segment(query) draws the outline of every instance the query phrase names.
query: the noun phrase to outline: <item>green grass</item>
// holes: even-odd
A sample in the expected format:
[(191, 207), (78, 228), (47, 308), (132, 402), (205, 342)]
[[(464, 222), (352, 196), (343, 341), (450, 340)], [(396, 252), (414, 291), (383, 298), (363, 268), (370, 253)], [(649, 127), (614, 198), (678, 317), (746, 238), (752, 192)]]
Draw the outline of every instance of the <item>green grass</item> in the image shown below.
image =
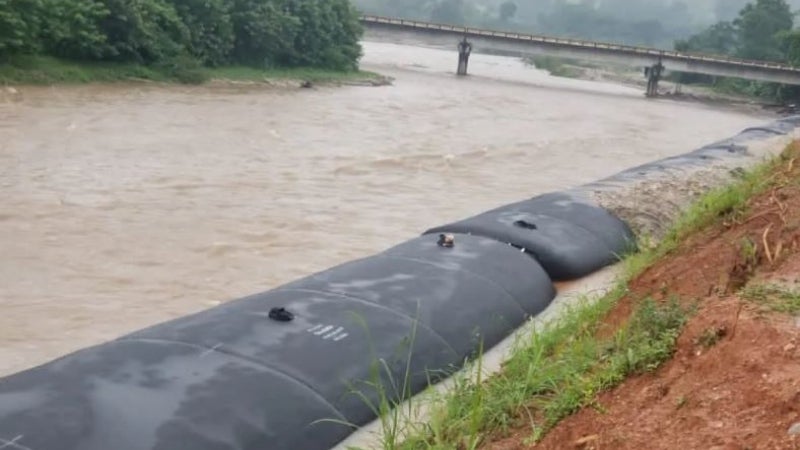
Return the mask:
[(205, 70), (209, 78), (233, 80), (236, 81), (245, 81), (271, 79), (280, 79), (301, 80), (321, 83), (359, 81), (366, 80), (377, 80), (381, 78), (380, 74), (364, 71), (346, 71), (348, 72), (311, 68), (299, 68), (267, 69), (265, 70), (241, 66), (232, 66)]
[(602, 63), (591, 61), (542, 55), (523, 57), (523, 62), (528, 65), (532, 65), (539, 69), (545, 70), (554, 76), (579, 79), (584, 77), (586, 69), (597, 69), (604, 72), (621, 73), (629, 72), (628, 68), (617, 66), (612, 64)]
[(380, 76), (371, 72), (357, 71), (337, 71), (313, 68), (263, 69), (237, 66), (216, 68), (207, 68), (198, 66), (191, 61), (179, 61), (175, 63), (156, 66), (147, 66), (125, 63), (67, 61), (45, 56), (16, 56), (0, 64), (0, 84), (19, 85), (80, 84), (94, 82), (146, 81), (197, 84), (213, 79), (221, 79), (237, 81), (256, 81), (293, 79), (321, 83), (352, 82), (378, 80)]
[(765, 307), (770, 310), (783, 313), (794, 314), (792, 315), (800, 314), (800, 291), (790, 289), (779, 285), (761, 284), (755, 284), (744, 288), (741, 293), (742, 297), (746, 300), (751, 301)]
[(681, 309), (677, 301), (661, 306), (650, 300), (644, 301), (628, 325), (607, 340), (598, 340), (595, 336), (600, 319), (614, 304), (612, 296), (598, 302), (582, 304), (571, 309), (558, 321), (547, 326), (514, 352), (501, 374), (481, 381), (479, 366), (460, 376), (453, 391), (437, 401), (440, 405), (426, 424), (400, 444), (392, 443), (391, 449), (476, 449), (490, 433), (501, 432), (521, 423), (520, 417), (532, 428), (531, 440), (537, 440), (561, 420), (585, 406), (593, 405), (595, 397), (598, 393), (621, 382), (628, 375), (653, 370), (672, 355), (675, 342), (687, 317), (687, 311)]
[[(623, 256), (624, 271), (616, 285), (607, 295), (595, 300), (584, 298), (571, 305), (555, 320), (519, 339), (501, 371), (487, 378), (482, 377), (481, 357), (452, 377), (453, 387), (442, 394), (432, 389), (420, 398), (434, 405), (424, 424), (411, 421), (402, 425), (403, 419), (412, 416), (387, 408), (383, 413), (392, 417), (390, 433), (383, 443), (385, 449), (415, 450), (476, 449), (489, 436), (523, 425), (530, 426), (530, 442), (540, 439), (562, 419), (587, 406), (601, 408), (596, 402), (597, 394), (617, 385), (630, 375), (653, 370), (672, 356), (677, 338), (694, 308), (683, 309), (675, 298), (663, 305), (646, 298), (639, 305), (626, 325), (607, 339), (599, 339), (597, 331), (602, 319), (628, 293), (628, 283), (657, 261), (675, 250), (689, 235), (714, 224), (740, 220), (747, 211), (747, 200), (779, 183), (772, 172), (789, 157), (785, 154), (742, 173), (734, 183), (707, 193), (691, 206), (671, 227), (666, 237), (659, 242), (639, 246), (641, 251)], [(800, 310), (800, 299), (796, 293), (777, 292), (761, 287), (748, 293), (751, 298), (769, 299), (773, 308), (793, 312)], [(710, 346), (720, 337), (716, 332), (703, 343)], [(680, 408), (688, 400), (684, 399), (675, 405)], [(402, 426), (403, 433), (396, 432)]]
[(548, 71), (551, 75), (560, 77), (571, 78), (580, 78), (583, 73), (581, 69), (575, 66), (579, 64), (577, 62), (560, 58), (548, 56), (533, 56), (523, 60), (528, 64), (532, 65), (539, 69)]
[[(416, 340), (417, 327), (419, 322), (415, 320), (409, 336), (401, 342), (392, 358), (388, 361), (377, 357), (375, 350), (372, 344), (371, 333), (368, 324), (362, 316), (354, 314), (353, 318), (355, 323), (365, 331), (372, 363), (369, 372), (370, 378), (357, 383), (348, 383), (350, 394), (355, 396), (367, 406), (375, 416), (379, 418), (382, 430), (383, 448), (395, 450), (404, 430), (404, 425), (412, 414), (412, 403), (407, 403), (408, 410), (403, 409), (403, 400), (410, 397), (412, 352), (413, 344)], [(330, 422), (356, 429), (356, 425), (345, 421), (334, 419), (323, 419), (318, 422)], [(396, 379), (392, 374), (399, 365), (404, 366), (403, 379)]]
[[(626, 277), (630, 279), (639, 274), (645, 269), (674, 250), (690, 235), (715, 223), (737, 221), (747, 213), (747, 203), (750, 198), (778, 184), (778, 180), (770, 174), (781, 164), (787, 160), (785, 154), (757, 165), (748, 171), (741, 172), (738, 179), (731, 184), (711, 190), (690, 205), (672, 225), (662, 240), (655, 242), (641, 236), (639, 245), (644, 251), (630, 255), (624, 260)], [(742, 251), (747, 252), (747, 246), (745, 242)]]
[(0, 64), (0, 84), (46, 84), (69, 83), (110, 82), (134, 79), (156, 81), (169, 81), (167, 75), (153, 68), (132, 64), (110, 63), (76, 63), (43, 56), (18, 56)]

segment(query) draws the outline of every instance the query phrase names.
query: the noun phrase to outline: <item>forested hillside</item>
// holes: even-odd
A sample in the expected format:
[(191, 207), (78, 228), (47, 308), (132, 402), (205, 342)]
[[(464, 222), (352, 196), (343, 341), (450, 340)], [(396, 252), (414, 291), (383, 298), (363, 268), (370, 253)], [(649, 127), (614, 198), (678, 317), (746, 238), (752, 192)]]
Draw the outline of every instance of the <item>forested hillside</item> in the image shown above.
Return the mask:
[[(800, 66), (800, 31), (794, 28), (794, 14), (786, 0), (756, 0), (751, 3), (747, 3), (731, 21), (721, 21), (696, 34), (675, 43), (675, 49), (686, 52), (718, 54), (742, 58), (780, 62), (795, 66)], [(682, 74), (679, 79), (685, 82), (700, 82), (713, 84), (726, 91), (750, 94), (774, 100), (787, 100), (800, 98), (800, 88), (776, 84), (697, 75)]]
[(0, 65), (22, 55), (45, 55), (67, 60), (135, 63), (149, 66), (174, 67), (245, 65), (260, 67), (315, 67), (339, 70), (355, 69), (361, 53), (359, 42), (362, 32), (356, 11), (348, 0), (0, 0)]

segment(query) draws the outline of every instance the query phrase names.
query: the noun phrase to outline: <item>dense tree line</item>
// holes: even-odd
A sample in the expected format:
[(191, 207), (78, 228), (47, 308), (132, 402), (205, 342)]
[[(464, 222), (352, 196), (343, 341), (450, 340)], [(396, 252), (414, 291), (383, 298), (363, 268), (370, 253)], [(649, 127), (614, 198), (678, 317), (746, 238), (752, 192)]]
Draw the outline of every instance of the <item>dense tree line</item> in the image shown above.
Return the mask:
[(73, 60), (134, 62), (145, 64), (199, 64), (210, 66), (245, 64), (263, 67), (310, 66), (337, 69), (354, 69), (361, 54), (359, 42), (362, 32), (357, 13), (348, 0), (0, 0), (0, 61), (14, 54), (42, 54)]
[(793, 16), (789, 6), (785, 0), (756, 0), (745, 5), (733, 21), (722, 21), (684, 40), (678, 40), (675, 44), (676, 50), (721, 54), (751, 59), (786, 62), (786, 51), (788, 40), (793, 38)]
[[(688, 38), (675, 42), (675, 49), (681, 51), (725, 55), (742, 58), (786, 63), (795, 66), (800, 66), (800, 31), (794, 29), (794, 16), (786, 0), (755, 0), (751, 3), (746, 3), (737, 16), (731, 21), (722, 21)], [(743, 92), (778, 100), (794, 99), (800, 97), (800, 92), (797, 88), (768, 83), (737, 80), (690, 74), (681, 74), (679, 80), (685, 82), (701, 82), (719, 85), (734, 91)]]

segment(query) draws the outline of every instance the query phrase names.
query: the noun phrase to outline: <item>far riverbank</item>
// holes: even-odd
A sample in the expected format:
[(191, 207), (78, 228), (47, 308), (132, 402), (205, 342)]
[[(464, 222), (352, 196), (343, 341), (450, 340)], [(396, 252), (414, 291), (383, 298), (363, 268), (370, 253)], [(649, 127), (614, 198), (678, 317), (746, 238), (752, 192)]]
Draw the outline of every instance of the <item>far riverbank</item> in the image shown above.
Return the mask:
[[(526, 63), (549, 73), (553, 76), (591, 81), (608, 82), (641, 89), (643, 96), (647, 85), (647, 80), (643, 73), (630, 67), (603, 64), (549, 57), (536, 57), (524, 59)], [(790, 114), (789, 110), (783, 113), (784, 105), (777, 105), (757, 97), (719, 91), (710, 86), (706, 86), (698, 84), (688, 85), (664, 79), (659, 82), (659, 97), (672, 100), (697, 103), (724, 108), (730, 108), (744, 112), (768, 112), (780, 115)]]
[(10, 86), (134, 82), (190, 84), (221, 83), (260, 83), (285, 87), (307, 87), (314, 84), (335, 85), (357, 85), (374, 86), (391, 84), (391, 78), (372, 72), (358, 70), (354, 71), (341, 71), (309, 67), (261, 69), (243, 66), (231, 66), (212, 68), (197, 66), (151, 66), (129, 63), (76, 62), (41, 56), (19, 56), (0, 64), (0, 85)]

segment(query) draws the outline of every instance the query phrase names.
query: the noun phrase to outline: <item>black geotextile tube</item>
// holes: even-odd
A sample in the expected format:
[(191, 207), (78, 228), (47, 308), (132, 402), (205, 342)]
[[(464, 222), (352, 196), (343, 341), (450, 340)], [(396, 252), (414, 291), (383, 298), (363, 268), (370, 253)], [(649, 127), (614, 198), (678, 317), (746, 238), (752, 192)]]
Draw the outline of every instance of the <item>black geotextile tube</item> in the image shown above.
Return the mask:
[(325, 450), (334, 446), (354, 430), (343, 423), (361, 426), (375, 419), (372, 408), (381, 402), (377, 382), (389, 399), (418, 392), (455, 371), (482, 347), (489, 349), (551, 303), (556, 291), (538, 262), (509, 245), (473, 236), (456, 236), (451, 247), (438, 245), (438, 236), (422, 236), (365, 259), (353, 261), (266, 292), (230, 302), (202, 312), (160, 324), (0, 380), (0, 439), (36, 450), (296, 450)]
[(661, 159), (624, 170), (609, 177), (568, 190), (577, 194), (583, 194), (598, 188), (608, 191), (608, 188), (623, 186), (628, 183), (643, 181), (651, 177), (673, 172), (679, 174), (687, 169), (709, 167), (721, 161), (740, 158), (748, 156), (748, 144), (755, 141), (761, 141), (774, 137), (787, 135), (800, 125), (800, 116), (793, 116), (755, 127), (746, 128), (734, 136), (704, 146), (698, 149), (682, 154)]
[(588, 199), (563, 192), (553, 192), (527, 200), (503, 206), (460, 221), (428, 229), (424, 234), (459, 233), (482, 236), (512, 245), (529, 254), (538, 261), (553, 280), (559, 281), (576, 279), (585, 276), (619, 260), (626, 253), (635, 249), (635, 240), (629, 226), (606, 210), (591, 203)]
[[(385, 393), (389, 400), (418, 392), (458, 369), (481, 348), (489, 349), (551, 303), (556, 292), (545, 270), (555, 279), (579, 278), (617, 260), (618, 256), (633, 249), (633, 235), (626, 224), (585, 197), (591, 184), (564, 192), (547, 194), (496, 209), (451, 225), (438, 227), (376, 255), (338, 266), (267, 292), (236, 300), (212, 309), (157, 325), (5, 378), (0, 379), (0, 448), (43, 450), (326, 450), (338, 444), (354, 430), (343, 423), (361, 426), (376, 418), (372, 409)], [(631, 169), (607, 180), (624, 181), (687, 164), (711, 164), (715, 159), (745, 156), (747, 141), (787, 133), (800, 125), (800, 115), (743, 131), (739, 135), (686, 154)], [(453, 233), (452, 240), (440, 245), (439, 232)]]

